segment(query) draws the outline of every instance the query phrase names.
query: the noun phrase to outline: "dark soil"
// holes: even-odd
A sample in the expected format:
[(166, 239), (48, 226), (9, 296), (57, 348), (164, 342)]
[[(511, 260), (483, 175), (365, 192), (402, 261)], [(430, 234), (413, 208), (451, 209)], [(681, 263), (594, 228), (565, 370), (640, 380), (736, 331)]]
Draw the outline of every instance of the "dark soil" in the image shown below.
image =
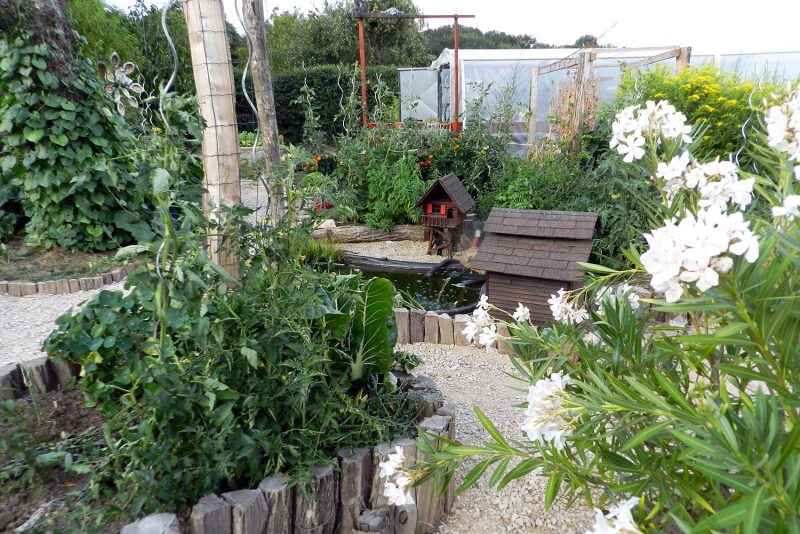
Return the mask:
[(122, 260), (115, 258), (116, 251), (96, 252), (87, 252), (73, 251), (57, 248), (44, 251), (37, 251), (28, 248), (19, 240), (7, 243), (7, 254), (0, 254), (0, 280), (28, 281), (35, 282), (69, 278), (88, 277), (109, 272), (128, 263), (128, 259)]
[[(5, 439), (8, 445), (7, 450), (0, 449), (0, 532), (10, 532), (30, 518), (43, 504), (52, 503), (45, 518), (79, 498), (89, 475), (80, 475), (63, 469), (62, 465), (31, 467), (35, 462), (30, 456), (20, 469), (13, 470), (10, 462), (19, 457), (21, 451), (41, 453), (56, 450), (66, 450), (73, 454), (76, 462), (80, 461), (84, 453), (102, 448), (102, 436), (94, 430), (100, 428), (104, 419), (98, 412), (85, 406), (82, 394), (78, 390), (54, 392), (37, 396), (35, 404), (31, 398), (20, 399), (13, 404), (7, 402), (0, 414), (0, 438)], [(63, 532), (74, 532), (78, 531), (63, 522), (68, 519), (70, 524), (74, 518), (64, 518), (42, 531)]]

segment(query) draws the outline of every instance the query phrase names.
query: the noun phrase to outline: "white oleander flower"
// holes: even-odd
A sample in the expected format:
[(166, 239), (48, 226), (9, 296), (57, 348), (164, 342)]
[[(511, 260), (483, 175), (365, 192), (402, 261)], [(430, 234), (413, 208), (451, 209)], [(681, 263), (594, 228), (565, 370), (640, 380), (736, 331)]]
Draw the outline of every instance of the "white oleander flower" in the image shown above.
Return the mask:
[(486, 347), (487, 351), (491, 351), (494, 343), (497, 340), (498, 336), (497, 328), (495, 324), (491, 324), (483, 327), (479, 335), (478, 344)]
[(600, 316), (604, 314), (602, 303), (606, 300), (618, 301), (624, 298), (627, 300), (632, 310), (637, 310), (640, 306), (640, 297), (629, 284), (624, 283), (617, 286), (606, 286), (600, 289), (595, 296), (595, 303), (597, 307), (597, 312)]
[(379, 464), (380, 474), (380, 478), (387, 478), (384, 488), (384, 494), (388, 499), (390, 504), (400, 506), (414, 502), (410, 491), (411, 479), (400, 470), (405, 459), (403, 449), (396, 445), (396, 452), (387, 455), (387, 460)]
[(598, 346), (603, 344), (601, 338), (596, 334), (592, 332), (588, 332), (581, 338), (587, 344)]
[[(800, 90), (795, 89), (781, 105), (771, 107), (766, 116), (766, 121), (768, 140), (768, 145), (788, 155), (789, 161), (800, 161)], [(795, 177), (800, 181), (800, 171), (795, 167)]]
[(782, 206), (776, 206), (772, 208), (772, 214), (774, 218), (783, 218), (785, 217), (788, 222), (792, 222), (796, 218), (800, 218), (800, 195), (788, 195), (783, 201)]
[(547, 378), (541, 379), (529, 387), (527, 399), (528, 405), (524, 413), (525, 419), (521, 428), (531, 441), (537, 441), (544, 444), (551, 443), (558, 449), (562, 449), (565, 443), (564, 437), (571, 430), (571, 426), (564, 418), (561, 408), (566, 385), (571, 381), (569, 375), (562, 376), (560, 370)]
[(630, 511), (639, 504), (639, 497), (634, 497), (611, 507), (608, 513), (604, 514), (601, 510), (595, 508), (595, 522), (592, 529), (585, 534), (642, 534), (635, 522)]
[(690, 162), (690, 156), (688, 152), (683, 152), (681, 155), (673, 157), (669, 163), (661, 162), (658, 165), (656, 173), (656, 177), (669, 181), (681, 177), (686, 171)]
[(552, 295), (548, 302), (550, 309), (555, 321), (570, 324), (578, 324), (588, 319), (588, 312), (583, 308), (578, 308), (566, 299), (566, 290), (562, 287), (556, 295)]
[(521, 303), (518, 303), (518, 306), (513, 315), (513, 319), (518, 322), (525, 322), (530, 320), (530, 312), (529, 308), (525, 306)]

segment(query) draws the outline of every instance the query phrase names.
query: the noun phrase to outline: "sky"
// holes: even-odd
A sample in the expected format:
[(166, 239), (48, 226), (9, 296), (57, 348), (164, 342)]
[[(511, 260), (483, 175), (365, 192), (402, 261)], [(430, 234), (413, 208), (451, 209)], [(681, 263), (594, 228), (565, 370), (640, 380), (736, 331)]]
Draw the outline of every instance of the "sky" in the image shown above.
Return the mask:
[[(525, 0), (414, 0), (422, 14), (452, 14), (475, 15), (475, 19), (464, 19), (461, 24), (477, 27), (483, 31), (496, 30), (512, 34), (529, 34), (540, 42), (562, 45), (572, 43), (582, 35), (589, 34), (599, 37), (600, 44), (631, 47), (691, 46), (693, 54), (790, 51), (800, 51), (800, 32), (797, 25), (800, 20), (800, 3), (796, 0), (674, 0), (665, 1), (639, 0), (573, 0), (568, 2)], [(265, 11), (269, 13), (274, 9), (307, 11), (322, 7), (323, 0), (265, 0)], [(227, 18), (238, 28), (234, 7), (235, 0), (223, 0)], [(126, 10), (135, 0), (105, 0), (111, 4)], [(430, 28), (448, 23), (434, 20), (427, 23)], [(156, 5), (163, 5), (164, 0), (145, 0)]]

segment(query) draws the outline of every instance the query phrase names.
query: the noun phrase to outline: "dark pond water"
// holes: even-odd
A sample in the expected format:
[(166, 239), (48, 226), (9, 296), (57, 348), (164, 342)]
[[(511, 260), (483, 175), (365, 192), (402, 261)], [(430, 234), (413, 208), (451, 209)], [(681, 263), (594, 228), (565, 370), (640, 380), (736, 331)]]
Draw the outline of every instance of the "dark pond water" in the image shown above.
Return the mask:
[(480, 285), (470, 285), (462, 279), (455, 273), (441, 271), (431, 276), (427, 276), (423, 273), (408, 272), (382, 271), (346, 265), (342, 265), (335, 268), (338, 272), (346, 273), (355, 272), (362, 272), (366, 278), (375, 277), (381, 277), (390, 280), (394, 285), (397, 291), (409, 296), (426, 310), (443, 311), (458, 308), (476, 303), (480, 297)]

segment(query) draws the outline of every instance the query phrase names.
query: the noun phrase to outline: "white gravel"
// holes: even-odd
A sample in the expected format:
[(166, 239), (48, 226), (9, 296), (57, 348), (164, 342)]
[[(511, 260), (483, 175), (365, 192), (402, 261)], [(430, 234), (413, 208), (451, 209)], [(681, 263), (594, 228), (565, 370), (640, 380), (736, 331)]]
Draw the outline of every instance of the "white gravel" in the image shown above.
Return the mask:
[[(425, 362), (413, 372), (432, 376), (447, 401), (457, 406), (457, 440), (466, 444), (480, 444), (489, 438), (477, 420), (472, 408), (476, 404), (507, 437), (523, 438), (519, 426), (522, 420), (522, 410), (512, 406), (524, 401), (526, 384), (510, 377), (506, 373), (515, 373), (507, 356), (470, 347), (416, 344), (401, 346), (397, 348), (423, 356)], [(593, 512), (581, 501), (568, 507), (565, 502), (556, 501), (549, 512), (545, 512), (543, 503), (547, 479), (533, 473), (508, 485), (500, 492), (488, 488), (486, 482), (491, 472), (487, 472), (483, 480), (457, 498), (454, 512), (439, 529), (440, 534), (495, 533), (562, 533), (585, 532), (593, 523)], [(457, 475), (457, 483), (478, 461), (471, 461), (463, 466)]]
[(427, 254), (427, 242), (423, 241), (382, 241), (378, 242), (354, 243), (337, 243), (337, 246), (344, 251), (365, 256), (395, 260), (430, 263), (434, 264), (443, 261), (447, 257)]
[[(83, 291), (69, 294), (55, 295), (39, 294), (23, 297), (11, 297), (7, 295), (0, 295), (0, 364), (26, 361), (44, 355), (41, 351), (41, 345), (55, 327), (55, 320), (66, 311), (81, 304), (102, 290)], [(122, 290), (123, 282), (103, 287), (107, 290)]]

